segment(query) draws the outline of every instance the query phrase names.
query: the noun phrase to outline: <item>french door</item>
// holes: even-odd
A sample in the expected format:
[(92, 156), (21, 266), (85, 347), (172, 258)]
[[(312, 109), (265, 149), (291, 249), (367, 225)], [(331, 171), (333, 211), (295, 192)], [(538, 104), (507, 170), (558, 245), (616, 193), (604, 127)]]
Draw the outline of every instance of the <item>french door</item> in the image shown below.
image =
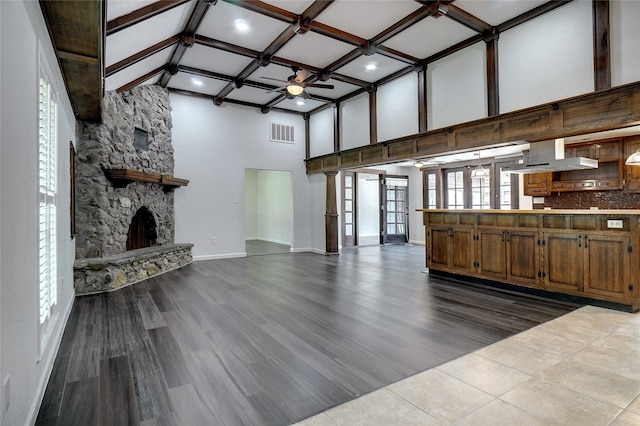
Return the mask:
[(357, 184), (356, 173), (343, 171), (342, 174), (343, 201), (342, 206), (342, 244), (344, 247), (357, 245), (356, 235), (357, 237), (357, 201), (356, 197), (357, 191)]
[(408, 177), (404, 176), (398, 177), (387, 177), (385, 180), (385, 208), (383, 226), (384, 243), (389, 244), (399, 244), (408, 242)]

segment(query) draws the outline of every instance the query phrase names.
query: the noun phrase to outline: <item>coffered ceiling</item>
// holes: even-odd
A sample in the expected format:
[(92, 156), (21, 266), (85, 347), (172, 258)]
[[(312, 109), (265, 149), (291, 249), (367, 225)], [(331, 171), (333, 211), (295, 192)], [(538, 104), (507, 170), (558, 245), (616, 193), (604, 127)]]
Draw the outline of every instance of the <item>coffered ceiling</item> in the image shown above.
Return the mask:
[[(258, 108), (265, 112), (276, 109), (307, 113), (374, 89), (379, 85), (409, 73), (421, 70), (430, 63), (475, 43), (490, 39), (513, 27), (563, 5), (569, 1), (519, 0), (276, 0), (268, 1), (235, 0), (40, 0), (78, 118), (89, 120), (100, 120), (100, 97), (103, 90), (125, 90), (141, 84), (158, 84), (171, 89), (210, 96), (216, 104), (235, 103)], [(289, 96), (284, 88), (293, 75), (297, 85), (306, 86), (302, 96)], [(77, 52), (76, 46), (89, 44), (90, 48)]]
[[(300, 112), (308, 112), (372, 89), (377, 85), (422, 68), (425, 64), (566, 3), (535, 0), (458, 0), (454, 1), (372, 0), (338, 0), (332, 1), (290, 0), (286, 1), (198, 0), (148, 1), (106, 0), (105, 90), (122, 90), (141, 84), (159, 84), (169, 88), (211, 96), (216, 104), (235, 103), (253, 106), (266, 112), (274, 108)], [(283, 88), (294, 73), (292, 66), (300, 69), (296, 81), (306, 84), (333, 85), (333, 89), (306, 87), (304, 94), (296, 97), (287, 94)]]

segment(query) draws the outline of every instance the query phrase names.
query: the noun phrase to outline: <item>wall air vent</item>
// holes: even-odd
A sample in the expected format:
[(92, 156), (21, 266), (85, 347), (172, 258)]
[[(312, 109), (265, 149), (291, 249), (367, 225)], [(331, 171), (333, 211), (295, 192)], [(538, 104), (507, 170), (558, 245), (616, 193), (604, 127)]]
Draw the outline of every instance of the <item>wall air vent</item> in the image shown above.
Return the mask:
[(294, 136), (294, 126), (287, 125), (271, 122), (270, 125), (270, 140), (274, 142), (289, 143), (295, 143)]

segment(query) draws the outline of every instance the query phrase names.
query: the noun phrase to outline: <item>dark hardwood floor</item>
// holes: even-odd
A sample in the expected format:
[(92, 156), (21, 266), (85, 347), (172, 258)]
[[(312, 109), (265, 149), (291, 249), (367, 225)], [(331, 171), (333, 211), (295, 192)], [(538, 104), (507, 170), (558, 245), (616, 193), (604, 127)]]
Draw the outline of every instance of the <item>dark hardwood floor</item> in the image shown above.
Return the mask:
[(291, 245), (280, 244), (262, 240), (246, 240), (245, 245), (245, 249), (247, 256), (269, 255), (274, 254), (281, 254), (290, 253)]
[(341, 255), (328, 257), (312, 253), (286, 254), (198, 262), (112, 293), (77, 298), (72, 311), (37, 420), (39, 425), (286, 425), (475, 350), (575, 309), (574, 305), (472, 285), (451, 282), (424, 274), (424, 246), (380, 246), (344, 250)]

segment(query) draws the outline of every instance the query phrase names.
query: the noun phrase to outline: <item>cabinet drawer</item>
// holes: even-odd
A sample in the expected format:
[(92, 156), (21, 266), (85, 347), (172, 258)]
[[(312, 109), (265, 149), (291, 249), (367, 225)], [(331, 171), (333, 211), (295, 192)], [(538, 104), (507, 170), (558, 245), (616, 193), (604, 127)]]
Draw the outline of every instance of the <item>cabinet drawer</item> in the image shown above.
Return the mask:
[(602, 180), (596, 182), (596, 186), (599, 188), (614, 189), (621, 189), (622, 187), (622, 182), (618, 180)]
[(549, 189), (546, 187), (533, 187), (529, 186), (526, 190), (526, 194), (524, 195), (549, 195)]
[(552, 190), (570, 189), (574, 188), (574, 184), (573, 182), (561, 181), (556, 181), (552, 182)]

